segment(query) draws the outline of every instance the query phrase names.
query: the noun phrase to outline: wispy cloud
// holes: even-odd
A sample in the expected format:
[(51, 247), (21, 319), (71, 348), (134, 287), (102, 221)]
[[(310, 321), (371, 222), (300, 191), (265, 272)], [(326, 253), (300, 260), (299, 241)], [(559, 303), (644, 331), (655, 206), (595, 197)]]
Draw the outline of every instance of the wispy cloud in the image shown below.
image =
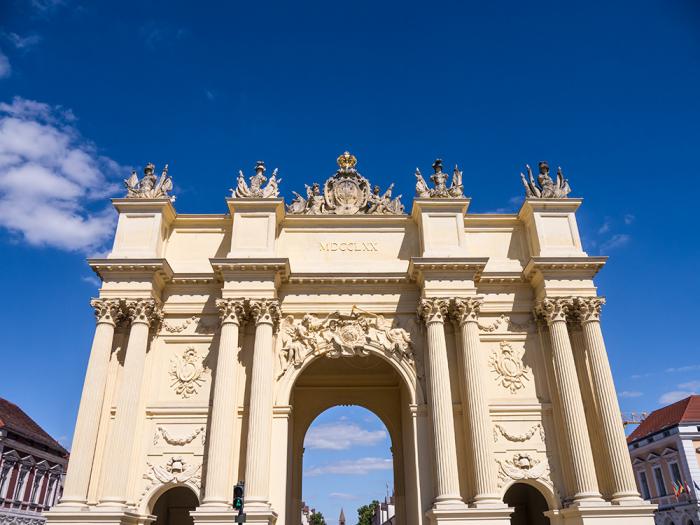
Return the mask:
[(643, 393), (639, 391), (621, 391), (620, 393), (619, 391), (619, 396), (623, 398), (635, 398), (640, 397), (644, 394)]
[(692, 391), (673, 390), (665, 393), (660, 396), (658, 403), (664, 405), (671, 404), (675, 402), (695, 394), (698, 392)]
[(94, 286), (98, 288), (100, 288), (102, 284), (102, 282), (97, 276), (93, 275), (88, 275), (86, 276), (82, 276), (81, 279), (82, 281)]
[(700, 380), (695, 380), (693, 381), (685, 382), (678, 385), (679, 388), (683, 389), (696, 391), (700, 390)]
[(41, 37), (37, 34), (31, 34), (26, 36), (22, 36), (14, 32), (4, 34), (5, 38), (16, 48), (20, 50), (27, 50), (35, 46), (41, 41)]
[(700, 370), (700, 364), (695, 364), (693, 365), (687, 365), (679, 367), (673, 367), (665, 369), (666, 374), (667, 373), (671, 373), (682, 372), (695, 371)]
[(606, 221), (601, 226), (598, 230), (598, 234), (601, 235), (608, 233), (610, 231), (611, 225), (610, 221), (606, 219)]
[(9, 59), (0, 49), (0, 79), (6, 78), (11, 75), (11, 67)]
[(205, 95), (208, 100), (212, 101), (215, 99), (215, 95), (211, 90), (207, 89), (205, 89)]
[(611, 238), (604, 242), (600, 245), (600, 249), (601, 253), (606, 253), (612, 250), (623, 246), (629, 243), (631, 236), (627, 234), (614, 234)]
[(365, 475), (374, 471), (391, 470), (393, 466), (392, 460), (388, 458), (367, 457), (357, 459), (343, 460), (320, 466), (313, 466), (306, 470), (305, 475), (310, 476), (317, 476), (326, 474), (343, 475)]
[(74, 125), (75, 117), (71, 111), (16, 96), (11, 103), (0, 103), (0, 226), (18, 235), (20, 239), (33, 246), (50, 246), (62, 249), (89, 252), (99, 248), (112, 234), (115, 222), (115, 214), (111, 208), (102, 204), (105, 197), (114, 193), (118, 187), (113, 181), (124, 171), (116, 162), (99, 154), (95, 145), (80, 135)]
[(333, 493), (329, 493), (329, 497), (333, 499), (350, 501), (351, 500), (357, 500), (358, 496), (354, 494), (339, 492), (331, 492)]
[(649, 372), (645, 373), (633, 374), (629, 377), (632, 379), (640, 379), (652, 376), (653, 374)]
[(345, 450), (357, 446), (368, 446), (376, 444), (387, 438), (387, 433), (383, 430), (372, 431), (363, 429), (358, 425), (353, 423), (338, 422), (315, 426), (310, 428), (306, 436), (304, 444), (305, 448), (325, 449), (334, 450)]
[(632, 214), (625, 214), (623, 218), (623, 220), (626, 225), (630, 225), (634, 222), (636, 217)]

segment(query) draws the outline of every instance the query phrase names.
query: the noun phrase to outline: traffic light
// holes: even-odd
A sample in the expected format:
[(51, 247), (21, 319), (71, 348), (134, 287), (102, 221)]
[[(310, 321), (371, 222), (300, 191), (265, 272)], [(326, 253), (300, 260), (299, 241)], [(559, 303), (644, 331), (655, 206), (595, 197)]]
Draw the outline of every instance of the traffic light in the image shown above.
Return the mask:
[(233, 494), (233, 504), (232, 502), (233, 509), (238, 511), (239, 515), (243, 513), (244, 503), (244, 485), (245, 485), (243, 481), (239, 481), (239, 483), (234, 487)]

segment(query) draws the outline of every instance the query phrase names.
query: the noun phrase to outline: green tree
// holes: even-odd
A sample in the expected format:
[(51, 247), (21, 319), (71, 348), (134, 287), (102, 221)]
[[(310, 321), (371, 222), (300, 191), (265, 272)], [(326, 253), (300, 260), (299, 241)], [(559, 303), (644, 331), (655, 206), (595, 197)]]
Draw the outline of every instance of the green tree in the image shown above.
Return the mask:
[(326, 525), (326, 522), (321, 512), (313, 512), (310, 517), (310, 525)]
[(363, 506), (357, 509), (358, 515), (358, 525), (371, 525), (373, 516), (375, 512), (379, 506), (379, 502), (377, 500), (373, 500), (371, 504)]

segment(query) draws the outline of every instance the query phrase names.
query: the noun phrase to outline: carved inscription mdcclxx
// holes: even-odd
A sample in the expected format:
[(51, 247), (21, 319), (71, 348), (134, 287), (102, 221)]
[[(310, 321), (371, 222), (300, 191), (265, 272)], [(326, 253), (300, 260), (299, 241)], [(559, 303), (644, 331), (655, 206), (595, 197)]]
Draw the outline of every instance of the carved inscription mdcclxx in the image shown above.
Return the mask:
[(323, 242), (323, 241), (319, 243), (320, 252), (334, 252), (338, 251), (343, 252), (379, 252), (379, 247), (378, 242), (367, 241), (349, 242), (333, 242), (329, 241)]

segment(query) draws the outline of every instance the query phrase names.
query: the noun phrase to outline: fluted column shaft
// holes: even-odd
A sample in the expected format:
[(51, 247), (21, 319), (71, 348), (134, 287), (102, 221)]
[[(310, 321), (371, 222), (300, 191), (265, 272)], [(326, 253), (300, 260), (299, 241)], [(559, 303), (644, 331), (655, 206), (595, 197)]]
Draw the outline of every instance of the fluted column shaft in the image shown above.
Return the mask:
[(120, 387), (118, 392), (114, 424), (107, 447), (107, 459), (103, 481), (103, 496), (100, 501), (101, 505), (125, 506), (126, 502), (130, 460), (132, 456), (135, 435), (139, 417), (138, 411), (144, 372), (150, 325), (157, 315), (154, 299), (126, 301), (127, 314), (131, 323)]
[(422, 299), (419, 309), (419, 315), (424, 319), (427, 330), (427, 359), (428, 395), (434, 439), (436, 487), (435, 506), (446, 503), (463, 503), (460, 496), (452, 400), (449, 378), (449, 370), (444, 326), (444, 322), (448, 307), (447, 301), (443, 299)]
[(269, 489), (273, 391), (273, 334), (279, 319), (279, 305), (277, 300), (264, 300), (250, 301), (251, 317), (256, 323), (251, 382), (248, 424), (248, 434), (245, 476), (246, 488), (246, 500), (248, 506), (269, 508)]
[(454, 300), (453, 314), (459, 323), (461, 339), (461, 354), (464, 376), (462, 381), (464, 410), (466, 410), (470, 458), (473, 469), (475, 494), (474, 501), (477, 507), (484, 506), (502, 505), (503, 503), (499, 495), (492, 449), (492, 428), (486, 394), (487, 388), (483, 380), (482, 368), (479, 359), (480, 343), (478, 321), (478, 315), (482, 298), (470, 298)]
[(605, 451), (608, 460), (612, 486), (612, 502), (634, 501), (638, 502), (640, 498), (636, 485), (629, 455), (614, 383), (600, 324), (600, 311), (605, 299), (599, 298), (578, 298), (576, 301), (577, 313), (582, 325), (584, 343), (588, 352), (593, 390), (597, 403), (600, 428), (604, 437)]
[(64, 489), (61, 503), (65, 505), (86, 505), (88, 491), (99, 427), (96, 423), (100, 418), (107, 379), (110, 356), (116, 324), (121, 318), (121, 302), (116, 299), (95, 299), (90, 302), (95, 311), (97, 322), (81, 397)]
[(539, 313), (544, 315), (548, 323), (558, 392), (561, 402), (564, 424), (564, 430), (570, 452), (574, 480), (574, 502), (598, 501), (602, 499), (598, 487), (591, 445), (587, 429), (584, 409), (571, 344), (569, 338), (566, 319), (571, 307), (571, 300), (561, 298), (551, 299), (543, 300)]
[(216, 302), (221, 314), (221, 329), (214, 386), (210, 429), (208, 439), (207, 472), (203, 505), (229, 505), (232, 488), (229, 477), (233, 445), (233, 434), (236, 415), (236, 357), (238, 353), (239, 328), (243, 315), (244, 304), (242, 300), (223, 299)]

